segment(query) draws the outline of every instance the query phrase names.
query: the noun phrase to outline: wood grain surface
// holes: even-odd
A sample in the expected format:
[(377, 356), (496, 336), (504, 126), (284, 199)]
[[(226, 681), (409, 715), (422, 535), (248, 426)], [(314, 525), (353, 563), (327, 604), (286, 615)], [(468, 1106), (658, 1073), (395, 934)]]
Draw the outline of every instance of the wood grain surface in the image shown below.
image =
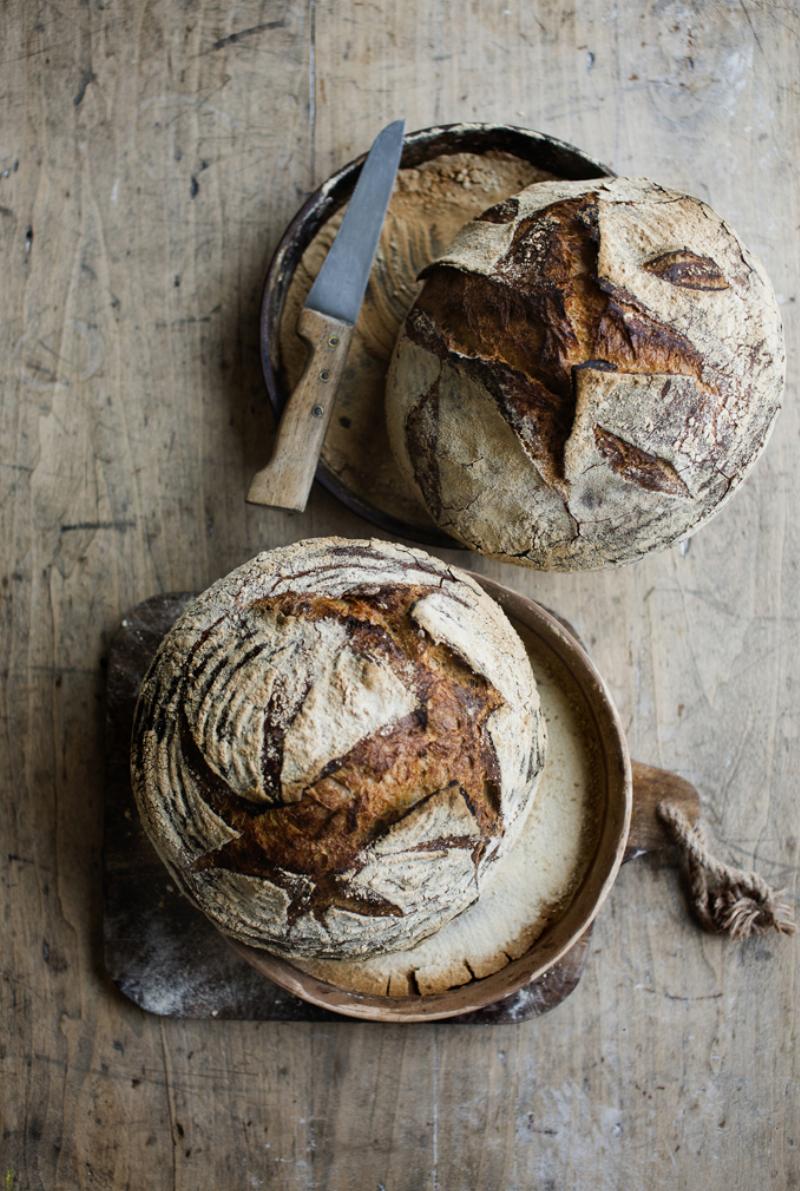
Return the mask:
[(3, 630), (2, 776), (3, 906), (0, 1169), (6, 1188), (381, 1189), (649, 1187), (786, 1188), (800, 1180), (797, 1066), (797, 941), (766, 939), (739, 946), (699, 933), (682, 908), (674, 874), (649, 861), (626, 866), (594, 933), (585, 979), (558, 1011), (521, 1026), (423, 1027), (156, 1020), (124, 1002), (99, 974), (103, 655), (122, 610), (156, 592), (198, 589), (260, 549), (314, 533), (364, 533), (364, 525), (316, 489), (304, 517), (247, 506), (244, 497), (271, 433), (258, 362), (258, 296), (270, 250), (304, 195), (336, 166), (365, 149), (384, 122), (404, 114), (409, 128), (469, 118), (515, 122), (565, 137), (622, 172), (644, 173), (713, 202), (766, 264), (782, 302), (789, 344), (788, 402), (764, 459), (730, 506), (689, 544), (624, 571), (547, 577), (493, 564), (476, 565), (567, 615), (587, 642), (621, 709), (635, 755), (679, 772), (698, 786), (718, 851), (797, 893), (800, 602), (796, 382), (800, 12), (792, 0), (652, 0), (643, 4), (432, 0), (196, 0), (8, 0), (2, 7), (0, 174), (2, 424), (0, 428)]
[(309, 349), (304, 371), (290, 397), (275, 434), (272, 457), (254, 476), (247, 494), (248, 502), (301, 512), (305, 512), (338, 388), (342, 383), (352, 331), (351, 325), (306, 306), (300, 312), (296, 323), (298, 335)]

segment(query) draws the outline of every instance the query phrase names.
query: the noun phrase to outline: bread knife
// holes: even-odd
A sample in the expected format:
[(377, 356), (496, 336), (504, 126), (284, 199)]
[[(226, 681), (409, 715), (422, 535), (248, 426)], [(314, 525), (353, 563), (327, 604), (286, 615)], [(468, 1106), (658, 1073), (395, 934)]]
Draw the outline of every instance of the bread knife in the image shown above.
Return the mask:
[(291, 395), (281, 415), (271, 460), (254, 476), (246, 499), (251, 503), (303, 511), (306, 506), (335, 399), (336, 391), (346, 362), (353, 331), (364, 296), (400, 160), (405, 124), (402, 119), (389, 124), (378, 134), (363, 165), (341, 225), (307, 297), (297, 323), (297, 331), (310, 350), (303, 376)]

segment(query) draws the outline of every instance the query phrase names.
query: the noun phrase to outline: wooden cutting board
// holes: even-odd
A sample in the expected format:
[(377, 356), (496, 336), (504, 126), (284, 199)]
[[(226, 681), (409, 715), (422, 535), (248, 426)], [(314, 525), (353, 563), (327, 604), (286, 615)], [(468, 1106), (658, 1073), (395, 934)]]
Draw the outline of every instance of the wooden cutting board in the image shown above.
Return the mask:
[[(154, 597), (136, 606), (121, 622), (110, 652), (107, 684), (106, 721), (107, 770), (104, 841), (104, 962), (107, 973), (122, 994), (148, 1012), (169, 1017), (296, 1021), (348, 1020), (326, 1010), (311, 1005), (278, 988), (241, 958), (217, 929), (178, 892), (139, 823), (129, 779), (129, 746), (134, 709), (140, 683), (161, 639), (193, 595), (189, 593)], [(561, 960), (540, 978), (509, 997), (478, 1011), (446, 1020), (457, 1023), (512, 1023), (535, 1018), (560, 1004), (577, 986), (586, 961), (591, 927)], [(651, 807), (636, 806), (628, 857), (661, 848), (665, 842), (654, 827)]]

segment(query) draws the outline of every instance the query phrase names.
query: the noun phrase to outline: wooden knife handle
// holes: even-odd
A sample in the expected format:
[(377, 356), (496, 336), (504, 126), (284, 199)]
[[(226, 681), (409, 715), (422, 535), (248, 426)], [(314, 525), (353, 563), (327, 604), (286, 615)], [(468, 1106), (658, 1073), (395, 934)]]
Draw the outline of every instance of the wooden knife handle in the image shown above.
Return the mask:
[(281, 416), (271, 460), (253, 479), (246, 499), (251, 503), (303, 511), (306, 506), (335, 399), (336, 392), (346, 361), (353, 330), (353, 326), (305, 307), (300, 314), (297, 326), (298, 333), (310, 346), (310, 354), (302, 378), (290, 397)]

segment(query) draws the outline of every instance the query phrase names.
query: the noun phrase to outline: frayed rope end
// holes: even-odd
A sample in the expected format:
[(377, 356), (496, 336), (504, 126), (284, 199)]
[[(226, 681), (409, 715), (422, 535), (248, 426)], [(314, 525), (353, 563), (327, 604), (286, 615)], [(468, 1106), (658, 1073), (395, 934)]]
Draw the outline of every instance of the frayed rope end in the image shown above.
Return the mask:
[(741, 870), (718, 861), (709, 852), (702, 829), (698, 824), (692, 825), (679, 808), (663, 800), (656, 808), (659, 817), (683, 855), (688, 877), (691, 908), (705, 930), (726, 934), (734, 940), (740, 940), (772, 930), (785, 934), (795, 934), (796, 928), (791, 907), (780, 899), (784, 891), (775, 891), (755, 872)]

